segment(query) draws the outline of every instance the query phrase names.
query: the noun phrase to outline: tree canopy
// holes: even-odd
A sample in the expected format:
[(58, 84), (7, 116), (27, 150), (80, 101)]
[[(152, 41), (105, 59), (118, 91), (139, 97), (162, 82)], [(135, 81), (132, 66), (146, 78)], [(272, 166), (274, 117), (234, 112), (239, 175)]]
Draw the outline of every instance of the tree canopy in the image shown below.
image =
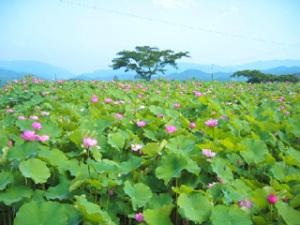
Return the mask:
[(243, 71), (238, 71), (233, 74), (232, 77), (246, 77), (248, 83), (252, 83), (271, 82), (287, 82), (285, 81), (292, 82), (299, 82), (300, 80), (297, 76), (293, 74), (285, 75), (281, 75), (265, 74), (258, 70), (241, 70)]
[(156, 47), (144, 46), (137, 46), (134, 51), (125, 50), (117, 53), (118, 57), (112, 60), (112, 67), (114, 70), (124, 68), (126, 72), (131, 71), (136, 71), (136, 77), (141, 79), (150, 80), (152, 76), (159, 73), (164, 74), (166, 71), (166, 66), (169, 65), (177, 68), (176, 60), (177, 60), (183, 57), (189, 57), (189, 52), (175, 52), (172, 50), (166, 49), (168, 50), (160, 50)]

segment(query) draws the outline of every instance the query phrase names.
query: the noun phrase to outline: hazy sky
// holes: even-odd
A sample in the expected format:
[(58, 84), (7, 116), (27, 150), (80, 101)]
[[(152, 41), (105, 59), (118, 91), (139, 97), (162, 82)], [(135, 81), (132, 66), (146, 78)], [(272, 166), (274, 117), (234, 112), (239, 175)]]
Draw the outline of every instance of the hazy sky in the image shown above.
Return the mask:
[(300, 59), (300, 0), (294, 0), (0, 0), (0, 60), (22, 59), (42, 61), (66, 68), (73, 72), (87, 72), (107, 67), (110, 63), (116, 52), (125, 49), (132, 49), (137, 45), (147, 45), (156, 46), (162, 49), (169, 48), (179, 51), (190, 51), (192, 57), (182, 61), (205, 64), (218, 64), (227, 65), (267, 59)]

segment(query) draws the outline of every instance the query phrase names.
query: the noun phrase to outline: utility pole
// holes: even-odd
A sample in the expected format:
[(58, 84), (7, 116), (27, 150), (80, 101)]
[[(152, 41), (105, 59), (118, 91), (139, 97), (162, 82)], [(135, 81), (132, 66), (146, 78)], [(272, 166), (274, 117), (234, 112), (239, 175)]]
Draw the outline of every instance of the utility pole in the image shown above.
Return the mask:
[(215, 65), (213, 63), (211, 66), (211, 81), (214, 81), (213, 66)]

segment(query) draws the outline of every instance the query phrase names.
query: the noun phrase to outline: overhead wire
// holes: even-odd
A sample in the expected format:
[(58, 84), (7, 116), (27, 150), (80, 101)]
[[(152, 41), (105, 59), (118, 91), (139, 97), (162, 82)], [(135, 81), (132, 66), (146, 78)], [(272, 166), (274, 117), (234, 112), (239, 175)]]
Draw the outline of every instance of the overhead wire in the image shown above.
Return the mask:
[(221, 31), (202, 27), (196, 26), (192, 26), (187, 24), (183, 24), (171, 21), (154, 18), (139, 15), (131, 13), (118, 10), (101, 7), (84, 3), (82, 1), (66, 0), (58, 0), (62, 3), (72, 5), (79, 7), (100, 11), (112, 14), (130, 17), (147, 21), (159, 23), (163, 24), (182, 28), (197, 31), (219, 35), (225, 37), (235, 38), (254, 41), (263, 43), (267, 44), (271, 44), (280, 46), (299, 47), (300, 45), (300, 44), (293, 43), (295, 44), (283, 42), (265, 39), (249, 35), (226, 32)]

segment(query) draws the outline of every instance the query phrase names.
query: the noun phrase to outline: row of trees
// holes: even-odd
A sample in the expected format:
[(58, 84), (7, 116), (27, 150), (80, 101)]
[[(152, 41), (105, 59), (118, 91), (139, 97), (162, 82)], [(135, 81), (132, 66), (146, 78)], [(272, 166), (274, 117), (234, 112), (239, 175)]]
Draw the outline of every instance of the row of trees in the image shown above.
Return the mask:
[(296, 75), (292, 74), (288, 75), (275, 75), (262, 73), (261, 71), (255, 70), (241, 70), (243, 71), (238, 71), (233, 74), (232, 77), (243, 77), (247, 78), (247, 82), (250, 83), (255, 83), (274, 82), (299, 82), (300, 80), (300, 78)]

